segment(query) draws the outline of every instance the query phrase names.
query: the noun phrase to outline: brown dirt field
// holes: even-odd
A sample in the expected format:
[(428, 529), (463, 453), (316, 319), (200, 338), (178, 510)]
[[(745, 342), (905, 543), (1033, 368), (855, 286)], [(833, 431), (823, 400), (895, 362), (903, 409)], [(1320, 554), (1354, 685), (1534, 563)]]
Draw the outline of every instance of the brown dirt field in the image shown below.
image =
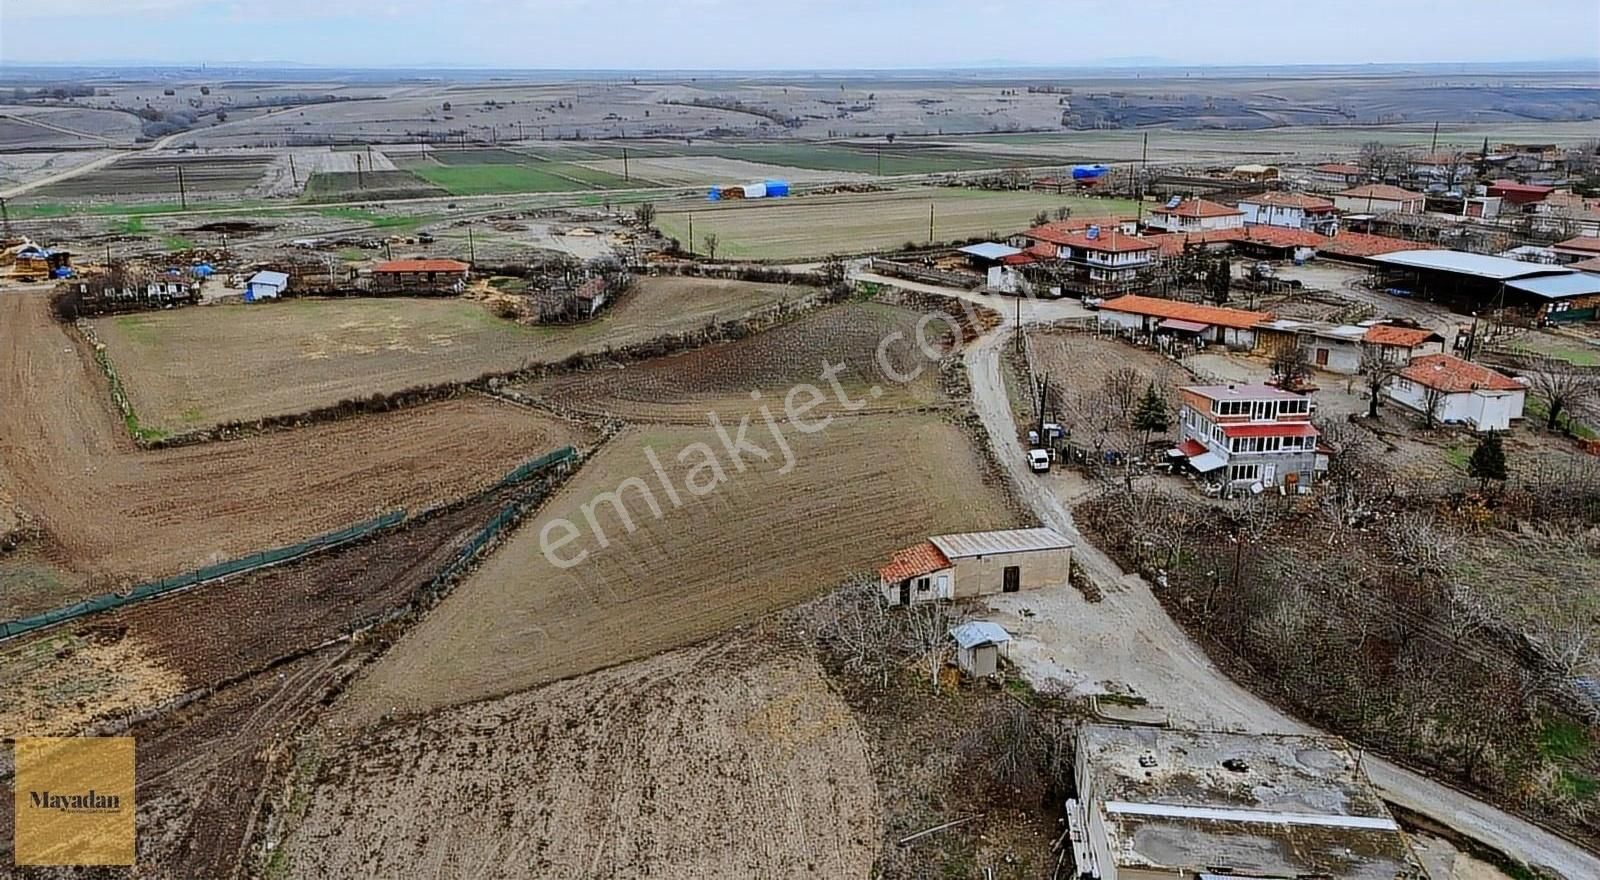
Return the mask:
[[(767, 405), (781, 412), (786, 391), (800, 382), (827, 388), (821, 373), (825, 364), (844, 364), (838, 380), (853, 399), (863, 400), (873, 412), (948, 404), (940, 388), (937, 362), (924, 356), (916, 344), (919, 313), (891, 306), (869, 303), (831, 307), (744, 340), (631, 365), (627, 368), (566, 375), (519, 386), (517, 390), (581, 413), (652, 422), (705, 424), (708, 410), (733, 419)], [(942, 354), (950, 340), (947, 326), (937, 321), (925, 327), (925, 336)], [(846, 411), (833, 395), (815, 411), (820, 414), (842, 414)], [(884, 351), (893, 376), (879, 365), (878, 349), (887, 340)], [(751, 400), (750, 391), (764, 391), (763, 400)]]
[(675, 651), (501, 699), (461, 707), (346, 740), (323, 760), (304, 818), (285, 843), (286, 877), (407, 876), (498, 878), (525, 877), (867, 877), (879, 846), (879, 801), (862, 732), (814, 659), (796, 650), (777, 650), (738, 635), (722, 643)]
[[(1054, 396), (1061, 402), (1063, 422), (1068, 431), (1092, 445), (1094, 436), (1102, 431), (1116, 432), (1107, 422), (1108, 407), (1103, 392), (1107, 378), (1122, 368), (1132, 368), (1139, 376), (1138, 392), (1142, 393), (1146, 382), (1154, 381), (1158, 391), (1168, 397), (1170, 404), (1175, 403), (1176, 387), (1194, 381), (1182, 367), (1151, 349), (1133, 346), (1112, 338), (1064, 330), (1046, 330), (1027, 333), (1035, 369), (1048, 376)], [(1031, 398), (1025, 384), (1020, 384), (1012, 401), (1016, 411), (1019, 437), (1024, 436), (1033, 419)]]
[(142, 426), (174, 432), (232, 421), (296, 413), (350, 399), (422, 385), (474, 379), (487, 373), (513, 371), (527, 364), (559, 361), (575, 353), (627, 345), (737, 317), (786, 298), (794, 299), (812, 292), (808, 288), (707, 279), (667, 277), (639, 279), (637, 289), (595, 321), (573, 326), (527, 326), (493, 317), (480, 302), (458, 299), (302, 299), (258, 305), (214, 305), (99, 319), (94, 325), (126, 387)]
[[(696, 641), (832, 588), (852, 573), (871, 569), (894, 550), (929, 534), (1018, 525), (1002, 491), (979, 482), (983, 463), (960, 428), (936, 415), (884, 415), (838, 419), (824, 432), (807, 436), (785, 430), (798, 463), (785, 475), (776, 445), (757, 420), (747, 439), (772, 450), (773, 460), (764, 463), (747, 453), (739, 473), (710, 428), (667, 427), (627, 430), (609, 443), (527, 525), (353, 685), (344, 721), (360, 725), (392, 710), (417, 711), (508, 693)], [(556, 517), (572, 521), (582, 533), (562, 553), (589, 552), (582, 563), (565, 569), (552, 564), (541, 552), (541, 530)], [(623, 497), (637, 529), (629, 534), (613, 506), (594, 501), (629, 477), (648, 481), (664, 514), (654, 518), (636, 486)], [(727, 479), (699, 497), (686, 490), (691, 465), (702, 491), (714, 481), (702, 455), (715, 455)], [(682, 507), (672, 507), (645, 454), (652, 450), (677, 490)], [(610, 543), (605, 547), (588, 527), (582, 507), (588, 504)]]
[[(343, 675), (344, 647), (334, 646), (258, 675), (162, 717), (134, 724), (125, 732), (137, 739), (136, 877), (183, 879), (231, 877), (250, 857), (248, 845), (268, 783), (272, 760), (286, 748), (289, 735)], [(11, 866), (14, 799), (9, 782), (0, 781), (0, 865)], [(111, 873), (74, 873), (69, 876), (130, 876), (120, 868)], [(0, 876), (11, 876), (0, 866)], [(19, 876), (46, 876), (35, 872)]]
[[(144, 452), (133, 447), (111, 416), (109, 402), (93, 364), (48, 315), (43, 297), (33, 295), (0, 296), (0, 322), (12, 343), (0, 348), (0, 396), (8, 405), (0, 424), (0, 475), (19, 504), (35, 515), (65, 564), (75, 571), (121, 579), (155, 577), (313, 536), (399, 506), (416, 509), (471, 494), (525, 460), (565, 444), (585, 445), (592, 435), (581, 426), (490, 398), (473, 396), (405, 410), (217, 444)], [(108, 588), (102, 577), (98, 587), (62, 582), (66, 595), (52, 597), (29, 591), (26, 605), (0, 595), (0, 619), (43, 610)]]

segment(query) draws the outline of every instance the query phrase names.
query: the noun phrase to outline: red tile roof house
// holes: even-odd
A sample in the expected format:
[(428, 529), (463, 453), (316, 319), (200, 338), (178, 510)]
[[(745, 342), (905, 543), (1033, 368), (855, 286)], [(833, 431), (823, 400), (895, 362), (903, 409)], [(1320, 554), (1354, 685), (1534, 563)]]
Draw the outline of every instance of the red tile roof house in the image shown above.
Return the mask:
[(1126, 234), (1114, 229), (1096, 229), (1053, 236), (1058, 258), (1072, 266), (1080, 280), (1088, 281), (1093, 285), (1126, 285), (1135, 282), (1138, 272), (1153, 266), (1159, 255), (1159, 245), (1140, 237)]
[(1364, 350), (1375, 352), (1384, 362), (1392, 364), (1405, 364), (1422, 355), (1443, 353), (1445, 338), (1440, 334), (1431, 330), (1388, 324), (1376, 324), (1369, 327), (1362, 339)]
[(1260, 482), (1264, 487), (1309, 488), (1328, 463), (1318, 450), (1319, 430), (1312, 425), (1309, 397), (1266, 385), (1238, 384), (1180, 387), (1179, 449), (1195, 470), (1232, 490)]
[(1153, 336), (1159, 334), (1193, 334), (1201, 340), (1243, 350), (1253, 349), (1255, 345), (1255, 325), (1272, 318), (1272, 314), (1181, 302), (1137, 295), (1128, 295), (1104, 302), (1096, 313), (1097, 321), (1102, 329), (1112, 329)]
[(1554, 191), (1554, 187), (1519, 183), (1511, 180), (1497, 180), (1486, 187), (1486, 196), (1499, 197), (1508, 202), (1519, 205), (1533, 204), (1543, 201)]
[(448, 259), (400, 259), (377, 264), (371, 270), (374, 289), (381, 291), (406, 291), (410, 292), (441, 291), (459, 292), (463, 289), (470, 270), (470, 264)]
[(1338, 225), (1337, 211), (1332, 201), (1302, 193), (1268, 192), (1260, 195), (1240, 199), (1238, 207), (1244, 212), (1245, 223), (1297, 229), (1331, 235), (1337, 231)]
[(1414, 358), (1385, 389), (1389, 398), (1415, 411), (1425, 413), (1433, 402), (1430, 397), (1437, 396), (1436, 420), (1446, 424), (1463, 424), (1479, 431), (1508, 429), (1512, 420), (1523, 417), (1526, 390), (1523, 384), (1491, 369), (1445, 354), (1430, 354)]
[(1341, 163), (1324, 163), (1314, 167), (1304, 176), (1311, 187), (1320, 191), (1340, 191), (1361, 183), (1369, 179), (1368, 173), (1356, 165)]
[(1245, 213), (1236, 208), (1203, 199), (1182, 199), (1175, 205), (1153, 209), (1146, 225), (1170, 232), (1192, 232), (1242, 228), (1245, 221)]
[(1392, 212), (1407, 214), (1420, 214), (1425, 212), (1425, 196), (1394, 186), (1382, 184), (1369, 184), (1335, 193), (1332, 197), (1335, 206), (1344, 213), (1378, 214)]
[(1596, 257), (1600, 257), (1600, 236), (1578, 236), (1557, 243), (1551, 246), (1557, 255), (1558, 261), (1562, 263), (1571, 263)]

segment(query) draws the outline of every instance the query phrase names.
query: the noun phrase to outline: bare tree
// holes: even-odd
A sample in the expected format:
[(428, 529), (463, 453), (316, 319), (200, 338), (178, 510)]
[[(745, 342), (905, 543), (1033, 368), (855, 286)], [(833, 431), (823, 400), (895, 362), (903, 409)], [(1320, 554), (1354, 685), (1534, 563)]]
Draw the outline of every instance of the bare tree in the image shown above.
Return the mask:
[(1559, 418), (1564, 410), (1583, 403), (1600, 393), (1600, 375), (1585, 371), (1565, 361), (1549, 358), (1542, 360), (1527, 373), (1534, 394), (1547, 403), (1546, 428), (1554, 431), (1559, 425)]
[(1304, 348), (1296, 341), (1280, 346), (1274, 354), (1272, 362), (1273, 372), (1282, 378), (1283, 387), (1294, 388), (1300, 380), (1310, 376), (1311, 370)]
[(1130, 367), (1124, 367), (1113, 371), (1106, 377), (1103, 387), (1106, 402), (1124, 425), (1130, 421), (1135, 407), (1140, 399), (1141, 383), (1138, 371)]
[(950, 629), (960, 623), (965, 615), (954, 606), (941, 600), (915, 603), (903, 611), (904, 641), (916, 659), (924, 665), (928, 673), (930, 687), (937, 689), (939, 685), (939, 676), (952, 654), (952, 641), (949, 635)]
[(1431, 386), (1425, 386), (1422, 391), (1422, 411), (1424, 426), (1430, 430), (1436, 427), (1446, 396), (1442, 389)]
[(1382, 394), (1398, 375), (1399, 369), (1397, 365), (1382, 357), (1376, 349), (1369, 349), (1363, 354), (1360, 365), (1363, 382), (1369, 395), (1369, 403), (1368, 418), (1377, 418)]
[(711, 233), (704, 236), (703, 241), (709, 260), (715, 261), (717, 249), (720, 242), (719, 236), (714, 233)]
[(641, 203), (635, 207), (633, 214), (635, 220), (644, 230), (653, 230), (657, 214), (657, 209), (653, 203), (647, 201)]
[(1372, 177), (1381, 182), (1387, 180), (1398, 172), (1405, 162), (1405, 157), (1393, 148), (1378, 141), (1370, 141), (1362, 145), (1359, 152), (1357, 164)]

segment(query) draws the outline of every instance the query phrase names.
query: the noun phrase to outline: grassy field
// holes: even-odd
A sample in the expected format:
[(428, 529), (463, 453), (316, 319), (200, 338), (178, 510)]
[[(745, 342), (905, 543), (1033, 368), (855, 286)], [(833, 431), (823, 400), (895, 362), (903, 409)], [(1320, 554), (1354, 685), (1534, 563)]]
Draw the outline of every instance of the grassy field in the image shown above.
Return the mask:
[(621, 175), (566, 162), (554, 162), (512, 151), (495, 149), (429, 152), (426, 157), (406, 158), (402, 163), (408, 172), (451, 194), (460, 196), (506, 193), (539, 193), (610, 189), (653, 185), (652, 181), (624, 179)]
[(344, 172), (320, 172), (313, 174), (307, 182), (303, 194), (308, 201), (338, 201), (362, 199), (417, 198), (444, 196), (449, 194), (444, 188), (421, 179), (409, 171), (394, 170), (390, 171)]
[(835, 253), (848, 254), (896, 248), (906, 243), (929, 243), (929, 214), (933, 206), (934, 242), (993, 235), (1004, 236), (1027, 227), (1036, 213), (1069, 206), (1079, 216), (1134, 212), (1135, 204), (1123, 200), (1095, 199), (1021, 191), (998, 192), (953, 188), (923, 188), (885, 192), (815, 196), (801, 198), (663, 206), (657, 224), (663, 233), (689, 245), (690, 216), (694, 227), (694, 250), (704, 252), (704, 235), (715, 234), (719, 237), (718, 257), (777, 260), (817, 258)]
[(802, 288), (694, 279), (642, 279), (636, 290), (594, 322), (562, 327), (527, 326), (501, 320), (475, 301), (452, 299), (299, 299), (263, 305), (218, 305), (97, 319), (95, 326), (123, 380), (143, 427), (170, 432), (235, 420), (297, 412), (351, 398), (433, 383), (468, 380), (487, 373), (515, 370), (529, 362), (558, 361), (576, 352), (626, 344), (705, 325), (709, 320), (731, 318), (772, 303), (809, 292)]

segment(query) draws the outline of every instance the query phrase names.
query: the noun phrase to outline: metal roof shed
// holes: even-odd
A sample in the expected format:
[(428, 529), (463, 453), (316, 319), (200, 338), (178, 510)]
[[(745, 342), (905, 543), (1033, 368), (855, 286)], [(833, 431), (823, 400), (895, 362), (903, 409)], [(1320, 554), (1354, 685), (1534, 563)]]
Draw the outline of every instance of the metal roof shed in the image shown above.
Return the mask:
[(968, 649), (986, 644), (1004, 644), (1011, 640), (1009, 633), (998, 624), (988, 621), (969, 621), (951, 629), (949, 633), (961, 648)]
[(1498, 257), (1445, 250), (1409, 250), (1378, 255), (1370, 258), (1375, 263), (1390, 266), (1472, 276), (1500, 281), (1554, 274), (1564, 274), (1570, 271), (1563, 268)]
[(1064, 536), (1050, 528), (1033, 528), (956, 534), (930, 537), (930, 541), (948, 558), (953, 559), (1018, 552), (1070, 549), (1072, 545)]
[(1576, 272), (1568, 274), (1542, 276), (1505, 282), (1507, 287), (1545, 299), (1553, 300), (1571, 297), (1600, 294), (1600, 276), (1582, 272)]
[(958, 252), (983, 260), (998, 261), (1006, 257), (1023, 253), (1020, 249), (993, 242), (984, 242), (959, 248)]

